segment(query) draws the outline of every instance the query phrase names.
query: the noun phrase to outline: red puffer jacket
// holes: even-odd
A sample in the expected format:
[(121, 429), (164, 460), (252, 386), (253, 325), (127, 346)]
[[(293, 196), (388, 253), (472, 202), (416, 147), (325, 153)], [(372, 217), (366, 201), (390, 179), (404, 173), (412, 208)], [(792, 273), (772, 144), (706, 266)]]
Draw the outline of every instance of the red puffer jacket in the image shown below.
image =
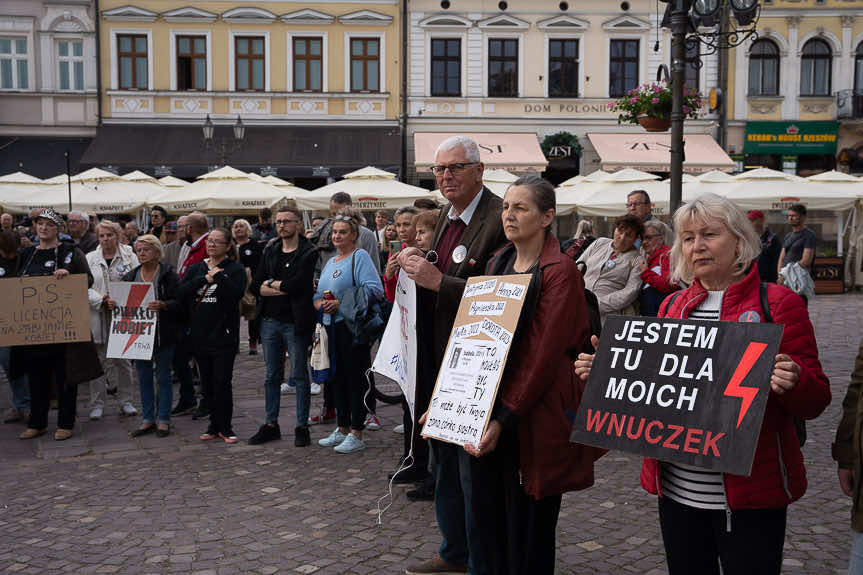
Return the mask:
[[(572, 425), (569, 416), (576, 413), (583, 388), (575, 374), (572, 362), (589, 334), (589, 325), (582, 278), (573, 260), (560, 252), (558, 240), (549, 232), (540, 256), (537, 295), (528, 294), (498, 394), (498, 402), (508, 411), (518, 416), (520, 467), (525, 492), (537, 499), (590, 487), (594, 482), (593, 461), (602, 452), (568, 441)], [(486, 268), (492, 273), (501, 273), (515, 248), (510, 244), (496, 253)], [(535, 289), (533, 281), (529, 292)]]
[[(802, 299), (787, 288), (774, 284), (768, 284), (768, 301), (773, 322), (785, 325), (779, 352), (790, 356), (801, 368), (800, 379), (793, 390), (781, 395), (770, 392), (750, 476), (724, 474), (727, 504), (731, 510), (782, 507), (800, 498), (805, 492), (807, 485), (805, 468), (793, 418), (814, 419), (829, 405), (831, 398), (828, 378), (824, 374), (819, 360), (814, 332)], [(761, 321), (760, 280), (757, 266), (755, 262), (742, 280), (728, 287), (723, 297), (720, 319), (724, 321)], [(708, 295), (697, 279), (693, 285), (681, 292), (670, 306), (668, 297), (662, 304), (658, 317), (686, 318)], [(641, 475), (641, 486), (650, 493), (661, 495), (658, 460), (644, 458)]]
[[(640, 274), (643, 282), (651, 286), (663, 294), (668, 294), (678, 289), (677, 284), (670, 281), (671, 272), (670, 255), (670, 247), (666, 245), (661, 245), (653, 254), (650, 258), (647, 264), (647, 269)], [(659, 266), (662, 273), (657, 273), (652, 269)]]

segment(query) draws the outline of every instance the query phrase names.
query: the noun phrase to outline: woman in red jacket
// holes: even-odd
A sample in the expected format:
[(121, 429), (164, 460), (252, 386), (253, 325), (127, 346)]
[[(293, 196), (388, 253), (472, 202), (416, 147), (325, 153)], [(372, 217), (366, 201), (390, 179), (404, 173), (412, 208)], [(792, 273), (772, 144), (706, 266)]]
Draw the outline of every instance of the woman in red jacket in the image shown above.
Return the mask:
[(671, 266), (670, 247), (665, 244), (665, 237), (668, 227), (658, 219), (652, 219), (644, 222), (644, 232), (642, 240), (643, 257), (644, 261), (641, 265), (641, 278), (643, 283), (639, 298), (641, 315), (655, 317), (662, 301), (669, 294), (678, 289), (677, 283), (671, 280)]
[[(829, 381), (821, 369), (814, 333), (802, 298), (783, 286), (767, 284), (767, 311), (761, 307), (761, 282), (755, 261), (760, 251), (760, 241), (743, 212), (728, 200), (714, 194), (705, 194), (678, 209), (674, 217), (676, 239), (672, 250), (673, 278), (693, 283), (689, 288), (667, 298), (660, 308), (659, 317), (730, 321), (762, 321), (765, 317), (785, 327), (772, 374), (770, 391), (750, 476), (733, 475), (645, 458), (641, 474), (642, 488), (658, 496), (659, 518), (670, 574), (719, 574), (720, 563), (723, 575), (780, 574), (788, 504), (800, 498), (806, 490), (805, 468), (793, 418), (812, 419), (818, 416), (830, 402)], [(593, 356), (580, 354), (575, 371), (586, 381)]]
[(589, 487), (593, 484), (593, 449), (569, 443), (572, 420), (582, 392), (571, 363), (590, 333), (582, 279), (572, 259), (561, 253), (557, 239), (549, 231), (555, 215), (555, 194), (553, 185), (535, 176), (525, 176), (513, 183), (504, 196), (502, 216), (504, 231), (510, 243), (494, 255), (487, 268), (489, 275), (532, 274), (494, 409), (493, 418), (477, 447), (466, 445), (465, 450), (476, 458), (472, 466), (472, 511), (480, 537), (485, 563), (493, 574), (554, 574), (556, 528), (562, 493)]

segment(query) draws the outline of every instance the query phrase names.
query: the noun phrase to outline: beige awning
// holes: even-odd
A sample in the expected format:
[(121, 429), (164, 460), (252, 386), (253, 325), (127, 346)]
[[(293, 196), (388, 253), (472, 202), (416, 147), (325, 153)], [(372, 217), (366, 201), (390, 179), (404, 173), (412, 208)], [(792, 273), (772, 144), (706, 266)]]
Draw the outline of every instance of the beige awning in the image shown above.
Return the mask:
[(471, 138), (478, 144), (482, 161), (488, 169), (502, 169), (519, 174), (530, 170), (540, 172), (545, 170), (547, 161), (541, 149), (535, 133), (468, 133), (418, 132), (414, 134), (415, 166), (417, 171), (429, 171), (434, 162), (434, 155), (440, 143), (451, 136), (460, 135)]
[[(670, 155), (671, 141), (671, 133), (589, 133), (588, 137), (600, 158), (601, 168), (606, 171), (611, 172), (629, 168), (650, 172), (671, 172), (671, 159)], [(715, 170), (729, 172), (733, 170), (735, 164), (713, 138), (707, 134), (684, 134), (684, 149), (685, 159), (683, 169), (685, 173), (700, 174)]]

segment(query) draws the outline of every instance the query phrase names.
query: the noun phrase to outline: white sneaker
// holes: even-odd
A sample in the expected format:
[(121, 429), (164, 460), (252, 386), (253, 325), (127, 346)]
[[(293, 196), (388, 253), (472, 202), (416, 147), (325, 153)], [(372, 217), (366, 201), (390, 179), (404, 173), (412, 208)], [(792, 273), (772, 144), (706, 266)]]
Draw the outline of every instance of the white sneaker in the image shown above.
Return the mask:
[(103, 407), (95, 407), (90, 410), (89, 419), (93, 421), (100, 420), (103, 414)]
[(123, 404), (121, 410), (121, 414), (125, 416), (133, 416), (138, 414), (137, 410), (131, 403), (127, 402)]
[(365, 428), (369, 430), (379, 430), (381, 427), (380, 421), (375, 414), (369, 413), (365, 421)]
[(344, 454), (357, 452), (362, 450), (365, 448), (365, 444), (363, 440), (357, 438), (353, 433), (349, 433), (345, 439), (333, 449), (338, 453)]
[(396, 433), (400, 434), (404, 434), (404, 426), (403, 424), (399, 424), (393, 428), (393, 432)]
[(310, 387), (310, 391), (311, 395), (319, 395), (321, 392), (321, 385), (318, 383), (311, 383)]
[(295, 393), (295, 387), (290, 385), (286, 383), (282, 383), (280, 387), (280, 390), (281, 394), (288, 394)]
[[(338, 427), (327, 437), (319, 440), (319, 445), (326, 447), (334, 447), (339, 445), (345, 440), (347, 436), (339, 431)], [(353, 434), (348, 434), (349, 437)]]

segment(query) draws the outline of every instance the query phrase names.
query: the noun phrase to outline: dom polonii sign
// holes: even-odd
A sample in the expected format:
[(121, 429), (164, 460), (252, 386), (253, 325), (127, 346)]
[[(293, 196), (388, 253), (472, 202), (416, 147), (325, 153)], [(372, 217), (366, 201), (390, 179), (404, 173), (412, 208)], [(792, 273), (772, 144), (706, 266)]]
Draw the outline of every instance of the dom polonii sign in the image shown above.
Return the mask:
[(770, 378), (784, 327), (771, 323), (743, 323), (608, 316), (604, 325), (599, 345), (570, 438), (574, 442), (631, 452), (658, 459), (741, 475), (749, 475), (770, 390)]

